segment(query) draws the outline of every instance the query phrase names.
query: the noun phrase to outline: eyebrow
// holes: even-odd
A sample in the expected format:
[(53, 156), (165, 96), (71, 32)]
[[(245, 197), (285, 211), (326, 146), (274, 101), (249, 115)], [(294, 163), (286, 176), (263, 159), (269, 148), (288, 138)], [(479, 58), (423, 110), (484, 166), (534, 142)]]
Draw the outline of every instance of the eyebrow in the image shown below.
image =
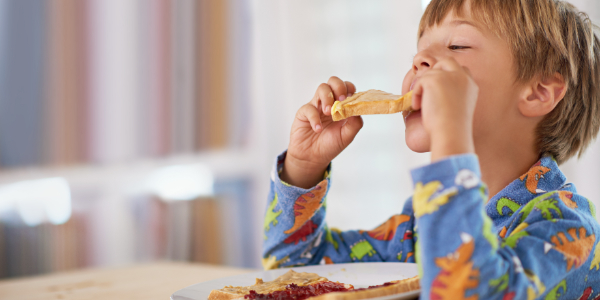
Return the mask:
[[(478, 25), (475, 23), (465, 20), (459, 19), (461, 20), (454, 20), (449, 23), (451, 25), (456, 26), (454, 27), (461, 25), (469, 25), (473, 27), (477, 30), (481, 32), (482, 32), (482, 27)], [(425, 29), (418, 38), (419, 41), (420, 39), (425, 32)]]
[(474, 23), (466, 20), (454, 20), (450, 22), (450, 24), (455, 26), (464, 25), (469, 25), (479, 30), (481, 30), (481, 27)]

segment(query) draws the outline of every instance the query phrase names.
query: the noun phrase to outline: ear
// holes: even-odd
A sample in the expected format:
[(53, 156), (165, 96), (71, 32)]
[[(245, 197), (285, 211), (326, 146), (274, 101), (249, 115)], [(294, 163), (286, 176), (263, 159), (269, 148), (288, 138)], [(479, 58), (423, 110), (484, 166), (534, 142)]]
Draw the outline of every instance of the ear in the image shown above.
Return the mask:
[(524, 92), (523, 96), (519, 101), (519, 109), (522, 114), (527, 117), (538, 117), (543, 116), (551, 112), (565, 96), (567, 90), (567, 86), (562, 75), (555, 73), (554, 75), (545, 79), (534, 79), (527, 87)]

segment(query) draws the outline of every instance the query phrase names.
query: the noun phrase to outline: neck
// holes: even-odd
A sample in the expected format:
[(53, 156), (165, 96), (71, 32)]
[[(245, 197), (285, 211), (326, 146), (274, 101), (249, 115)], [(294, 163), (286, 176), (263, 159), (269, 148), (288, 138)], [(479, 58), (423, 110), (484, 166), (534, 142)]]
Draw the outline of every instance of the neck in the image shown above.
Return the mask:
[[(528, 171), (532, 165), (540, 159), (534, 147), (523, 147), (523, 144), (514, 143), (495, 144), (497, 147), (479, 147), (485, 149), (477, 152), (477, 145), (476, 152), (479, 158), (483, 182), (488, 186), (489, 192), (489, 198), (493, 197), (513, 181)], [(498, 145), (505, 145), (499, 148)]]

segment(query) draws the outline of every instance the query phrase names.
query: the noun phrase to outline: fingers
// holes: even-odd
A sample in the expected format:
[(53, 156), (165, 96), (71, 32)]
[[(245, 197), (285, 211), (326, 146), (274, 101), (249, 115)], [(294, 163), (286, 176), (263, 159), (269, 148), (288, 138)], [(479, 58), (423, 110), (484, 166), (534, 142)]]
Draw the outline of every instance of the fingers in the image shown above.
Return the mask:
[(334, 102), (334, 95), (332, 90), (328, 84), (322, 82), (317, 89), (317, 91), (313, 100), (313, 104), (317, 109), (321, 109), (325, 115), (330, 115), (331, 107)]
[(342, 101), (346, 98), (348, 93), (346, 85), (344, 81), (335, 76), (331, 76), (333, 77), (330, 77), (327, 83), (330, 86), (336, 100)]
[(467, 67), (463, 66), (462, 65), (462, 69), (466, 72), (469, 77), (473, 77), (471, 72)]
[(341, 135), (342, 143), (345, 145), (349, 145), (363, 126), (364, 123), (362, 118), (359, 116), (354, 116), (347, 119), (346, 123), (342, 126), (341, 131)]
[(322, 110), (323, 114), (327, 115), (331, 115), (331, 108), (333, 104), (337, 100), (342, 101), (356, 92), (356, 88), (354, 84), (348, 81), (343, 81), (337, 77), (333, 76), (328, 80), (328, 83), (324, 83), (320, 84), (311, 103), (318, 109)]
[(423, 92), (424, 92), (423, 81), (421, 80), (417, 80), (414, 85), (412, 91), (413, 91), (412, 98), (412, 105), (411, 103), (412, 110), (417, 110), (421, 109), (422, 100)]
[(347, 97), (349, 97), (356, 93), (356, 89), (355, 85), (351, 82), (347, 81), (345, 81), (347, 92)]
[(317, 133), (322, 131), (322, 124), (320, 116), (319, 111), (311, 102), (302, 106), (298, 111), (296, 115), (297, 119), (303, 122), (309, 122), (313, 131), (317, 132)]

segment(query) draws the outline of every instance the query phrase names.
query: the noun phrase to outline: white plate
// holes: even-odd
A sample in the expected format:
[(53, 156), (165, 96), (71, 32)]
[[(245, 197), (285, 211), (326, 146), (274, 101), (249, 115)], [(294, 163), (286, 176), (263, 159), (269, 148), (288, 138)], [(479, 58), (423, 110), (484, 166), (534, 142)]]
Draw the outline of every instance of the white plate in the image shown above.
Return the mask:
[[(322, 265), (290, 268), (298, 272), (307, 272), (316, 273), (327, 278), (332, 281), (337, 281), (354, 285), (356, 288), (360, 288), (382, 284), (386, 282), (408, 278), (418, 275), (417, 265), (413, 263), (387, 263), (354, 263), (344, 264)], [(217, 279), (192, 285), (178, 291), (171, 295), (171, 300), (206, 300), (212, 289), (220, 289), (226, 286), (247, 286), (255, 284), (255, 278), (261, 278), (265, 281), (271, 281), (290, 270), (287, 268), (260, 272), (244, 274)], [(371, 299), (373, 300), (410, 299), (415, 299), (419, 296), (419, 291), (412, 291), (410, 292)]]

